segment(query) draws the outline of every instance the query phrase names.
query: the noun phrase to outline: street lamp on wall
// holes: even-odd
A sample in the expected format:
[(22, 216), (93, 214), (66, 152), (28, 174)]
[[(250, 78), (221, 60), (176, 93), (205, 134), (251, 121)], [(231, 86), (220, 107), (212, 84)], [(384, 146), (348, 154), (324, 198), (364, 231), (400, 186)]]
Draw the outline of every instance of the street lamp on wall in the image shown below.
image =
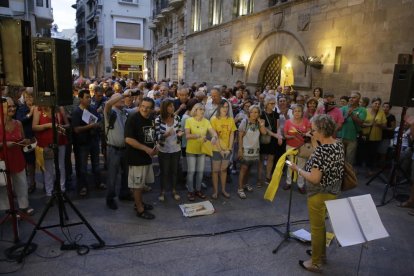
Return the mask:
[(234, 60), (235, 59), (227, 59), (226, 62), (231, 66), (232, 72), (232, 76), (233, 74), (233, 72), (234, 68), (244, 70), (245, 68), (245, 66), (243, 62)]
[(322, 56), (321, 57), (315, 56), (298, 56), (298, 59), (304, 64), (305, 68), (304, 75), (306, 76), (307, 72), (307, 68), (309, 65), (312, 69), (313, 68), (320, 70), (323, 68), (323, 65), (321, 60)]

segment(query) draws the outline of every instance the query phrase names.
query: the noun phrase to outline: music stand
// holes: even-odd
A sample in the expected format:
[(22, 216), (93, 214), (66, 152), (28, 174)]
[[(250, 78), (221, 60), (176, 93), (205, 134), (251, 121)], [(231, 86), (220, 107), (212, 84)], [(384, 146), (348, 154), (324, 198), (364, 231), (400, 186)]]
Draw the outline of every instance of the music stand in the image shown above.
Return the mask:
[[(95, 249), (105, 247), (105, 242), (100, 237), (80, 212), (74, 205), (66, 194), (62, 192), (60, 185), (60, 178), (59, 159), (58, 138), (56, 122), (55, 106), (51, 105), (52, 122), (53, 142), (52, 147), (54, 155), (55, 176), (54, 189), (52, 196), (47, 203), (40, 217), (38, 222), (34, 228), (17, 261), (21, 263), (25, 257), (28, 249), (38, 230), (42, 230), (47, 228), (64, 227), (69, 227), (84, 224), (96, 239), (99, 243), (91, 245)], [(54, 200), (57, 204), (59, 215), (59, 224), (46, 226), (42, 226), (42, 223), (48, 212), (53, 205)], [(70, 223), (66, 224), (65, 219), (68, 220), (65, 206), (66, 202), (76, 214), (80, 218), (81, 222)], [(61, 250), (77, 249), (70, 245), (65, 246), (62, 242)]]

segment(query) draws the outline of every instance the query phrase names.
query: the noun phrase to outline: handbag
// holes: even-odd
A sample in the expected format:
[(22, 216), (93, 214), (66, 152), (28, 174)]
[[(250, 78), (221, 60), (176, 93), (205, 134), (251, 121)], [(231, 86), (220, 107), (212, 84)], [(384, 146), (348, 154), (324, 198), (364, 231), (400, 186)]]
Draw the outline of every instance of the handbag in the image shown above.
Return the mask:
[[(267, 134), (260, 134), (260, 144), (270, 144), (271, 140), (271, 136)], [(269, 128), (265, 128), (268, 129), (269, 131)]]
[(298, 151), (297, 156), (305, 159), (309, 159), (309, 158), (314, 151), (315, 150), (311, 143), (309, 142), (304, 144), (298, 148)]
[(352, 165), (346, 161), (345, 160), (344, 167), (344, 173), (341, 187), (341, 191), (345, 191), (350, 190), (356, 187), (357, 185), (357, 178), (354, 170)]
[[(270, 144), (271, 142), (271, 136), (267, 134), (260, 134), (260, 144)], [(266, 127), (267, 130), (272, 131), (271, 126), (271, 124), (265, 111), (264, 113), (265, 117), (267, 122), (268, 122), (269, 127)], [(273, 115), (274, 117), (274, 114)]]
[(213, 147), (211, 141), (207, 140), (204, 142), (203, 143), (201, 147), (201, 152), (206, 155), (211, 156), (213, 155)]

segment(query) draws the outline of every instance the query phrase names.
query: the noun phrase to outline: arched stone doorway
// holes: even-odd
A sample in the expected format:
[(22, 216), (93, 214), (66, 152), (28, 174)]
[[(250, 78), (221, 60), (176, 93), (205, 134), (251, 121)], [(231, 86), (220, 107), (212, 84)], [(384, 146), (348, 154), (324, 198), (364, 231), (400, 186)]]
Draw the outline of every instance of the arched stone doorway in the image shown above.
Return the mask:
[(307, 88), (311, 88), (311, 77), (312, 71), (305, 75), (304, 72), (304, 67), (297, 57), (300, 56), (307, 56), (305, 48), (295, 35), (286, 31), (274, 31), (264, 36), (253, 51), (246, 71), (245, 80), (246, 84), (250, 86), (263, 87), (267, 72), (272, 72), (267, 68), (272, 65), (273, 59), (280, 55), (280, 69), (274, 69), (280, 71), (280, 77), (272, 82), (276, 83), (279, 79), (279, 84), (292, 85), (296, 87)]
[(294, 76), (292, 67), (290, 62), (286, 56), (279, 54), (275, 54), (270, 56), (266, 59), (262, 65), (258, 75), (258, 80), (257, 82), (262, 89), (269, 85), (272, 89), (276, 89), (278, 85), (287, 86), (294, 84)]

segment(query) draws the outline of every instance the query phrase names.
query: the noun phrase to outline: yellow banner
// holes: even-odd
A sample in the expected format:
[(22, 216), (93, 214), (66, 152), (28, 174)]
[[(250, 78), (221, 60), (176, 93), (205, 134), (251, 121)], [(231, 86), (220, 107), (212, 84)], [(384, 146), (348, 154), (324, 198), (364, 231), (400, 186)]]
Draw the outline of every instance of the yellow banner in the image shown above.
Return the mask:
[(116, 54), (117, 64), (117, 69), (120, 71), (142, 71), (144, 67), (144, 54), (142, 53), (124, 52), (120, 52)]

